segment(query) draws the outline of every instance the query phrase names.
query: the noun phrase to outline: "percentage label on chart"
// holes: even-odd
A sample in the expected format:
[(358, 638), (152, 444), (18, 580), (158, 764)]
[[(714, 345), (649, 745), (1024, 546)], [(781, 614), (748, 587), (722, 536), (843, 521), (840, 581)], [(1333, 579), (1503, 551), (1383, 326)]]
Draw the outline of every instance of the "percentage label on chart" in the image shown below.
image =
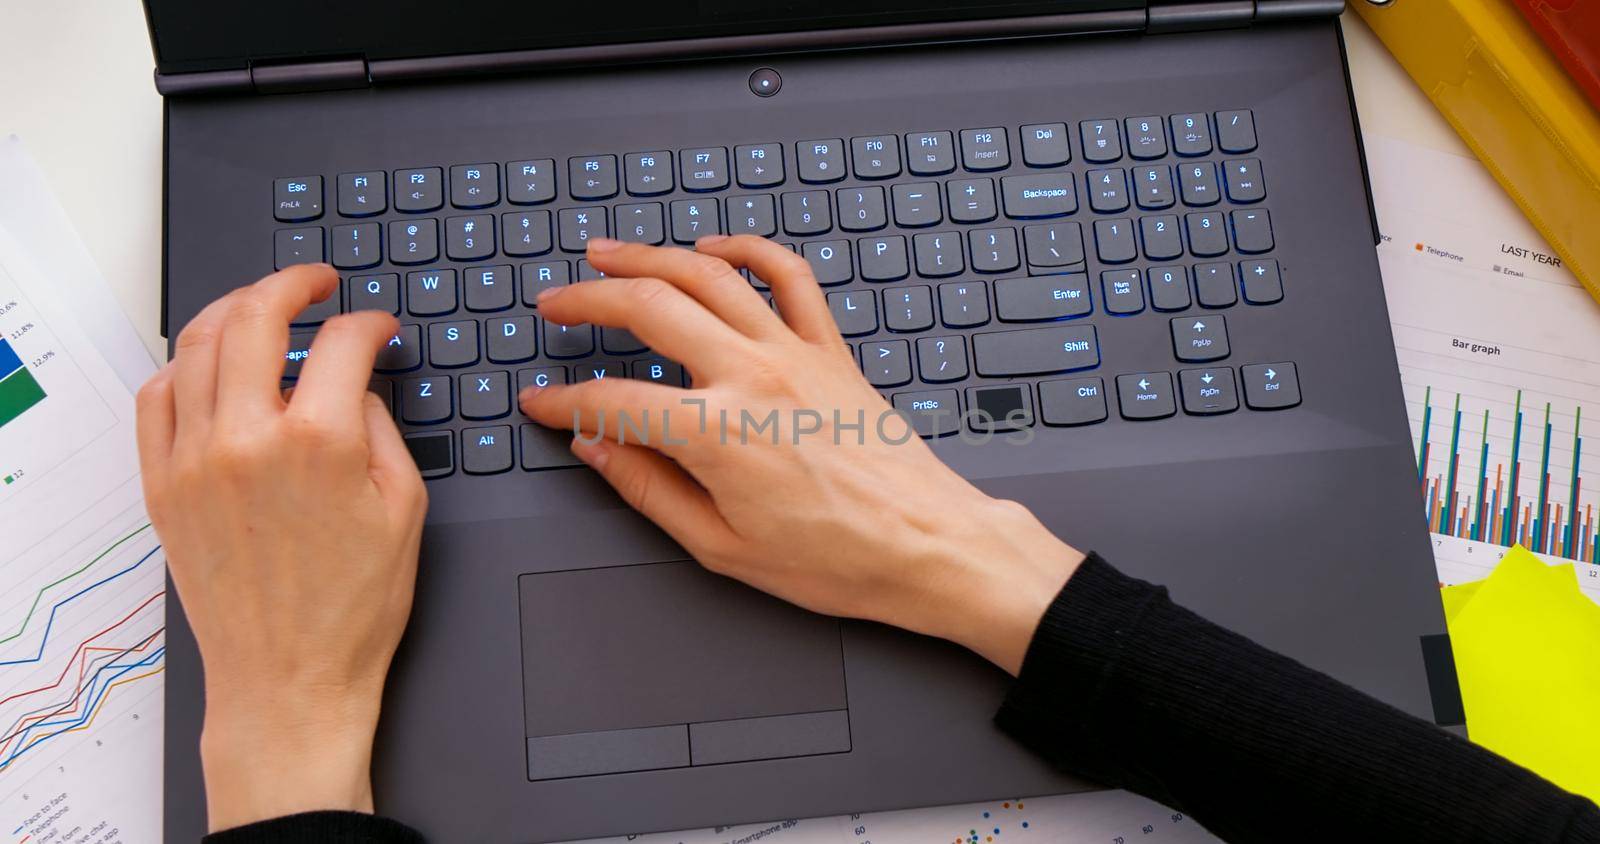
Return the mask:
[(9, 339), (17, 339), (22, 337), (34, 328), (33, 322), (26, 322), (9, 332)]
[(33, 367), (37, 368), (56, 357), (56, 352), (53, 350), (48, 350), (38, 355), (33, 357), (31, 362)]

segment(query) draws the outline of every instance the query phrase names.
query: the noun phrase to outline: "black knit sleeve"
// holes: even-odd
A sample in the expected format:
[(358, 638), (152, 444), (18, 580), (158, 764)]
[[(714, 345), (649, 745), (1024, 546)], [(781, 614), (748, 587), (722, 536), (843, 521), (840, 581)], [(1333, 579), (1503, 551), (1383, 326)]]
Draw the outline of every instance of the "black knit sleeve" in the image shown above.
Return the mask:
[(1228, 841), (1340, 840), (1600, 842), (1600, 809), (1587, 799), (1565, 792), (1523, 768), (1204, 619), (1170, 601), (1165, 589), (1122, 574), (1092, 553), (1048, 609), (1026, 655), (1020, 676), (997, 716), (999, 726), (1067, 771), (1111, 786), (1127, 788), (1185, 812)]
[(315, 811), (286, 816), (213, 833), (203, 838), (203, 844), (424, 844), (424, 838), (413, 830), (393, 820), (364, 813), (340, 811)]

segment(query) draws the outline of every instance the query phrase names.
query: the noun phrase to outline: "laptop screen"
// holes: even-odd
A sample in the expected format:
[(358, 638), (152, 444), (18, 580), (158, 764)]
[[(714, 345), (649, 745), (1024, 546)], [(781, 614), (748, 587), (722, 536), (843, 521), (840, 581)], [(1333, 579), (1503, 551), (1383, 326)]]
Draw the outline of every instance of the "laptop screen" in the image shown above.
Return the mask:
[(238, 3), (210, 0), (145, 0), (158, 66), (165, 73), (243, 68), (247, 63), (361, 56), (370, 61), (391, 59), (707, 37), (1143, 8), (1146, 0), (778, 0), (656, 0), (640, 3), (604, 3), (557, 0), (301, 0)]

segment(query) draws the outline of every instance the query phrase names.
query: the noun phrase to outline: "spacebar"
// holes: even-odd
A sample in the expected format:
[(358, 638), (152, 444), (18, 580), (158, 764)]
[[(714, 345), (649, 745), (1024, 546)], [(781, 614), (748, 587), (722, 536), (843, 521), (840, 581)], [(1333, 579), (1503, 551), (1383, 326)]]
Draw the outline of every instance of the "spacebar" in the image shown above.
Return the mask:
[(1080, 324), (977, 334), (973, 338), (975, 364), (979, 375), (989, 377), (1048, 374), (1099, 366), (1098, 342), (1094, 326)]

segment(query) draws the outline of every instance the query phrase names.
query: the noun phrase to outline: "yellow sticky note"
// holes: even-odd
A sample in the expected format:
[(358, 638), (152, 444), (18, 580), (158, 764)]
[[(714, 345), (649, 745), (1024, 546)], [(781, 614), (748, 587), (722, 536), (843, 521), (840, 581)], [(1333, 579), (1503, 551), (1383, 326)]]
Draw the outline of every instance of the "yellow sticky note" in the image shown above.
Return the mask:
[(1526, 767), (1566, 789), (1600, 801), (1600, 720), (1594, 716), (1600, 709), (1600, 607), (1579, 591), (1572, 565), (1549, 566), (1518, 545), (1507, 554), (1487, 580), (1445, 588), (1443, 597), (1471, 740)]

